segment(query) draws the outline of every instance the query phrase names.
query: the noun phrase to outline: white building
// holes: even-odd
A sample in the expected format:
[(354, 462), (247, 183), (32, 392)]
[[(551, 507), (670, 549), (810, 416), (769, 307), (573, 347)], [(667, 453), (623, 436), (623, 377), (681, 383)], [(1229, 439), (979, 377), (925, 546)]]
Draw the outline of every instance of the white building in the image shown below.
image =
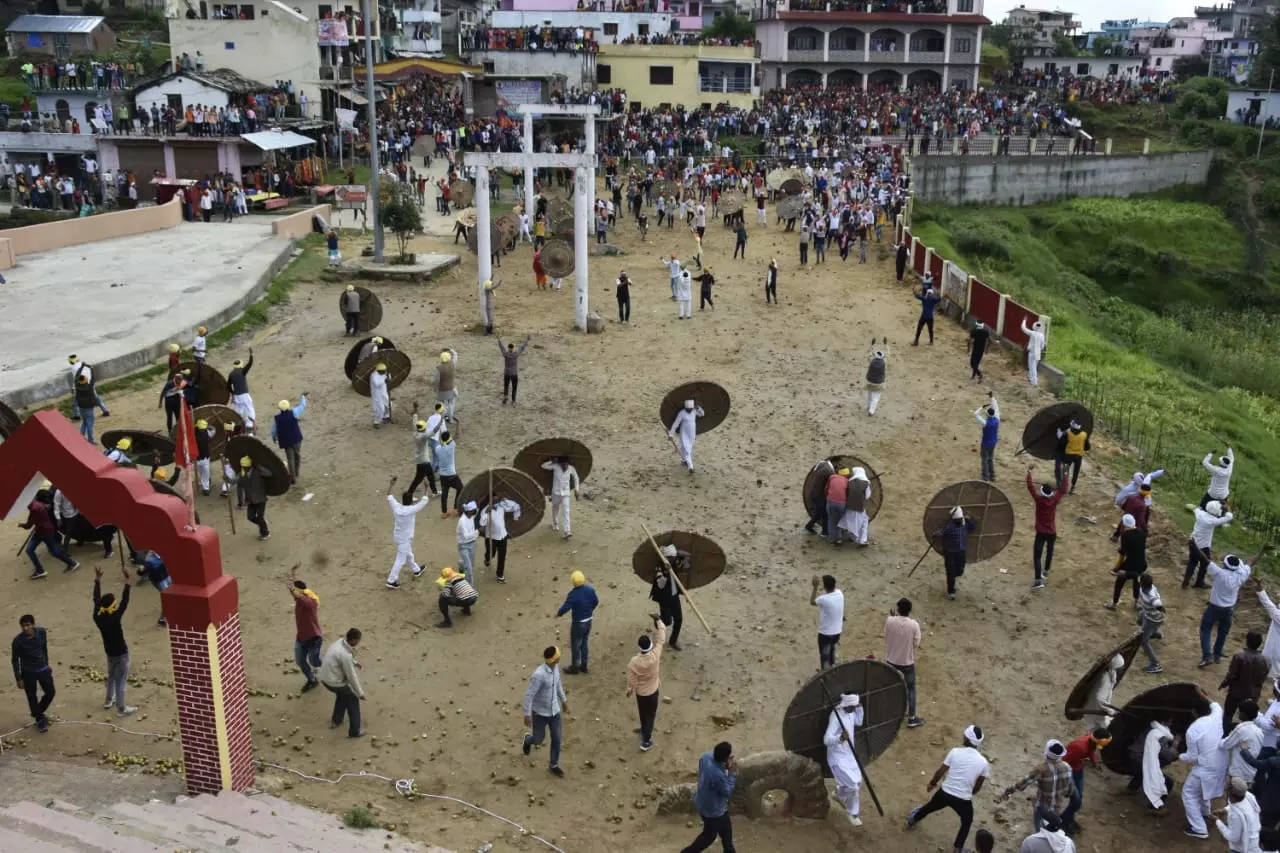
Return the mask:
[(442, 26), (442, 17), (439, 0), (414, 0), (413, 5), (397, 6), (394, 11), (399, 29), (392, 37), (392, 51), (400, 56), (429, 57), (443, 57)]
[(232, 96), (240, 96), (252, 93), (267, 91), (268, 87), (260, 82), (248, 79), (229, 69), (218, 69), (210, 71), (173, 73), (136, 89), (134, 93), (134, 103), (137, 110), (149, 109), (154, 105), (160, 107), (171, 106), (180, 114), (188, 106), (200, 105), (207, 108), (225, 108), (232, 103)]
[(1028, 70), (1042, 71), (1047, 74), (1069, 74), (1079, 77), (1090, 77), (1100, 79), (1114, 79), (1142, 76), (1144, 58), (1136, 56), (1111, 57), (1067, 56), (1029, 56), (1020, 60), (1021, 67)]
[(1265, 90), (1243, 89), (1233, 89), (1229, 91), (1226, 118), (1234, 122), (1240, 122), (1247, 118), (1252, 122), (1263, 123), (1269, 119), (1280, 122), (1280, 91), (1269, 92)]

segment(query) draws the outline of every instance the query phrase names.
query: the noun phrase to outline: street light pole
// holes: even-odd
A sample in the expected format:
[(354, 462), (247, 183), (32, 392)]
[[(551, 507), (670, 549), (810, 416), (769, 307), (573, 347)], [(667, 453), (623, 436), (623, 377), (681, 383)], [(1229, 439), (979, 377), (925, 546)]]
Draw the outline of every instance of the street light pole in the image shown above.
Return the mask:
[(1267, 98), (1263, 111), (1260, 111), (1259, 136), (1257, 152), (1256, 156), (1260, 159), (1263, 142), (1265, 127), (1266, 116), (1260, 114), (1264, 111), (1269, 114), (1271, 107), (1271, 95), (1274, 84), (1275, 68), (1272, 67), (1270, 74)]
[(384, 239), (380, 218), (379, 138), (377, 131), (377, 111), (374, 85), (373, 36), (372, 38), (373, 22), (370, 10), (370, 0), (362, 0), (362, 12), (365, 35), (365, 58), (367, 113), (370, 147), (370, 177), (369, 196), (372, 207), (371, 216), (373, 236), (373, 263), (384, 263), (383, 251)]

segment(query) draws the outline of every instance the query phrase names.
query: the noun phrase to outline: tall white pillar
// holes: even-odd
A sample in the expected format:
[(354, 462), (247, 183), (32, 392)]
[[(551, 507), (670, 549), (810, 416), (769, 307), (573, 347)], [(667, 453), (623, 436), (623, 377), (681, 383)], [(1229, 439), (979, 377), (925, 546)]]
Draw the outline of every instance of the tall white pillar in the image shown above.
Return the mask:
[[(587, 327), (588, 299), (588, 237), (592, 224), (592, 199), (593, 193), (589, 192), (588, 181), (592, 171), (579, 166), (575, 172), (574, 212), (575, 284), (575, 322), (580, 331), (586, 332)], [(588, 135), (594, 136), (593, 129)]]
[(479, 307), (482, 325), (486, 322), (484, 282), (491, 279), (492, 269), (490, 230), (490, 206), (487, 165), (477, 165), (476, 172), (475, 196), (474, 201), (477, 216), (476, 225), (478, 268), (478, 289)]
[(530, 112), (523, 115), (523, 152), (525, 156), (524, 181), (525, 212), (528, 216), (531, 231), (535, 209), (534, 192), (534, 169), (531, 158), (534, 153), (533, 116)]

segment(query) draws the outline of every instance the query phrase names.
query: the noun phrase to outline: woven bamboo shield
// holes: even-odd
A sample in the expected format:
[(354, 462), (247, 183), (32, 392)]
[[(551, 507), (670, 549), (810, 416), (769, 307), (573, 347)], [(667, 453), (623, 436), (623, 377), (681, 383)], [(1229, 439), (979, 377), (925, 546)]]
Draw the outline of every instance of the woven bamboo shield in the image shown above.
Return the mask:
[[(375, 328), (381, 323), (383, 316), (383, 310), (379, 298), (367, 288), (362, 286), (355, 286), (355, 292), (359, 295), (360, 303), (360, 310), (358, 327), (360, 332), (369, 332)], [(339, 312), (345, 321), (345, 315), (343, 307), (345, 298), (345, 289), (339, 296)]]
[(786, 196), (777, 203), (777, 217), (784, 220), (796, 219), (800, 216), (803, 210), (803, 199), (797, 196)]
[(463, 225), (469, 229), (474, 228), (477, 223), (478, 215), (474, 209), (470, 209), (459, 212), (455, 217), (455, 221)]
[(575, 269), (575, 253), (573, 247), (565, 240), (558, 238), (554, 238), (547, 241), (541, 250), (541, 264), (548, 275), (554, 278), (563, 278), (573, 273)]
[(6, 439), (12, 436), (22, 423), (21, 419), (14, 410), (2, 402), (0, 402), (0, 439)]
[(929, 502), (924, 511), (922, 524), (925, 537), (937, 553), (943, 554), (941, 538), (933, 534), (949, 522), (952, 508), (958, 505), (964, 509), (966, 517), (977, 522), (977, 529), (968, 536), (967, 561), (971, 563), (991, 558), (1003, 550), (1010, 540), (1014, 530), (1014, 512), (1008, 497), (996, 485), (980, 481), (963, 481), (946, 487), (938, 492)]
[[(689, 531), (668, 531), (654, 536), (653, 540), (660, 547), (673, 543), (682, 556), (688, 554), (687, 561), (683, 559), (669, 560), (685, 589), (695, 589), (709, 584), (723, 574), (727, 564), (727, 560), (722, 548), (711, 539)], [(648, 583), (653, 583), (657, 567), (663, 562), (647, 535), (634, 550), (632, 558), (633, 573)]]
[[(352, 347), (345, 358), (343, 367), (346, 377), (350, 380), (360, 360), (359, 356), (365, 345), (373, 341), (374, 337), (365, 337), (356, 342)], [(390, 338), (382, 337), (382, 343), (378, 345), (378, 351), (384, 351), (397, 349)]]
[(1093, 433), (1094, 419), (1092, 412), (1082, 404), (1077, 402), (1062, 402), (1042, 408), (1031, 417), (1023, 430), (1022, 441), (1022, 450), (1036, 458), (1046, 460), (1053, 459), (1057, 445), (1057, 430), (1067, 428), (1073, 419), (1078, 420), (1086, 433)]
[(591, 452), (584, 444), (574, 439), (562, 437), (540, 439), (528, 445), (517, 454), (512, 465), (535, 480), (546, 494), (550, 495), (552, 484), (552, 472), (541, 467), (544, 462), (553, 461), (561, 457), (567, 457), (577, 472), (579, 481), (585, 482), (592, 468), (593, 461)]
[(191, 379), (196, 385), (196, 405), (217, 404), (226, 404), (230, 399), (231, 395), (229, 386), (225, 377), (216, 369), (207, 364), (201, 365), (194, 361), (183, 361), (178, 366), (178, 371), (191, 370)]
[(536, 480), (520, 470), (506, 467), (495, 467), (479, 473), (465, 485), (459, 498), (460, 505), (473, 501), (477, 504), (478, 511), (483, 511), (488, 504), (491, 492), (495, 502), (509, 498), (521, 506), (520, 519), (506, 518), (506, 529), (510, 538), (516, 538), (536, 528), (544, 514), (545, 497)]
[(798, 182), (803, 179), (803, 171), (792, 167), (780, 167), (767, 173), (765, 179), (767, 187), (771, 189), (778, 190), (787, 182), (793, 180)]
[(95, 527), (90, 520), (85, 517), (82, 512), (65, 521), (65, 533), (72, 540), (79, 543), (92, 542), (102, 542), (108, 534), (114, 536), (114, 528), (108, 525), (100, 527)]
[(846, 662), (820, 672), (803, 685), (789, 704), (783, 720), (782, 741), (787, 750), (810, 758), (818, 763), (828, 777), (832, 776), (827, 760), (824, 736), (832, 712), (840, 701), (841, 694), (857, 693), (864, 711), (864, 722), (854, 730), (854, 752), (859, 762), (865, 767), (886, 751), (896, 738), (907, 711), (907, 692), (903, 675), (886, 663), (871, 658)]
[(225, 425), (229, 422), (242, 429), (244, 425), (243, 417), (237, 412), (228, 406), (216, 404), (210, 404), (203, 406), (199, 406), (193, 409), (193, 421), (205, 418), (210, 428), (215, 431), (210, 437), (209, 445), (210, 459), (217, 459), (223, 456), (227, 441), (227, 431)]
[(173, 464), (175, 446), (172, 440), (158, 432), (126, 429), (106, 431), (100, 435), (101, 444), (109, 450), (114, 449), (118, 441), (123, 438), (130, 438), (132, 446), (128, 453), (135, 465), (152, 467)]
[(520, 219), (518, 215), (512, 212), (507, 212), (498, 218), (497, 223), (504, 245), (512, 244), (520, 234)]
[(289, 490), (291, 482), (287, 467), (282, 459), (267, 445), (256, 436), (239, 435), (231, 437), (227, 446), (227, 458), (238, 472), (241, 457), (249, 456), (255, 465), (268, 469), (271, 473), (264, 481), (267, 494), (271, 496), (282, 496)]
[(376, 369), (377, 364), (384, 363), (387, 367), (387, 386), (389, 391), (399, 386), (409, 376), (411, 369), (411, 362), (408, 356), (402, 351), (394, 349), (384, 349), (368, 357), (357, 365), (351, 376), (352, 387), (363, 396), (371, 396), (369, 377)]
[[(186, 504), (186, 500), (184, 496), (168, 482), (151, 478), (149, 482), (155, 492), (176, 498)], [(198, 510), (195, 514), (196, 523), (200, 523)]]
[(1194, 709), (1200, 696), (1200, 689), (1195, 683), (1177, 682), (1162, 685), (1139, 694), (1129, 701), (1113, 719), (1109, 727), (1113, 739), (1102, 751), (1103, 762), (1111, 771), (1130, 777), (1141, 767), (1132, 760), (1131, 749), (1136, 743), (1146, 738), (1151, 722), (1167, 711), (1172, 717), (1170, 728), (1176, 743), (1184, 734), (1196, 717)]
[[(490, 244), (490, 252), (498, 252), (503, 245), (501, 232), (498, 227), (497, 220), (491, 219), (489, 224)], [(478, 253), (478, 232), (479, 226), (468, 229), (467, 238), (467, 244), (470, 250), (474, 253)]]
[(722, 198), (718, 207), (719, 215), (723, 217), (731, 216), (739, 213), (743, 210), (744, 204), (744, 200), (740, 194), (734, 193), (726, 198)]
[(453, 182), (450, 186), (451, 202), (455, 208), (463, 208), (471, 205), (474, 197), (474, 187), (469, 180), (464, 180), (460, 179)]
[(1069, 720), (1080, 720), (1087, 712), (1098, 711), (1105, 711), (1105, 709), (1092, 709), (1087, 707), (1089, 695), (1094, 682), (1098, 675), (1105, 671), (1113, 657), (1120, 654), (1124, 659), (1124, 665), (1119, 671), (1116, 683), (1119, 684), (1135, 659), (1141, 646), (1142, 635), (1139, 631), (1113, 649), (1100, 656), (1075, 686), (1067, 698), (1064, 708), (1064, 716)]
[(671, 391), (665, 396), (660, 405), (660, 419), (665, 428), (669, 430), (677, 415), (683, 408), (685, 400), (693, 399), (695, 404), (702, 407), (704, 415), (696, 419), (697, 435), (711, 430), (723, 422), (730, 410), (730, 397), (727, 391), (716, 383), (703, 380), (696, 380), (681, 385)]
[(786, 181), (778, 188), (778, 192), (790, 197), (799, 197), (803, 190), (804, 185), (798, 178), (791, 178)]
[[(865, 507), (868, 517), (873, 520), (878, 514), (882, 506), (884, 497), (883, 484), (881, 479), (873, 467), (858, 457), (846, 454), (841, 454), (827, 457), (837, 471), (844, 467), (851, 469), (858, 467), (863, 468), (870, 479), (872, 494)], [(812, 511), (810, 496), (815, 474), (811, 467), (805, 478), (803, 486), (803, 502), (807, 513)]]
[(574, 216), (574, 209), (572, 203), (560, 196), (550, 196), (547, 201), (546, 212), (548, 219), (548, 229), (550, 230), (553, 222), (558, 227), (568, 222), (571, 227)]

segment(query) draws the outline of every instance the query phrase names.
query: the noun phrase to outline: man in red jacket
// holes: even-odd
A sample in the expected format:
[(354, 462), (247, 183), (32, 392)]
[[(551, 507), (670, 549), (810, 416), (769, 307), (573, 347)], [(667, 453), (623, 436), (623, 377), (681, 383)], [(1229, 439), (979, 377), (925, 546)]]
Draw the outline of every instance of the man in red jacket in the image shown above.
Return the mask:
[(32, 501), (28, 507), (29, 516), (26, 522), (20, 524), (21, 529), (32, 529), (25, 550), (35, 567), (30, 579), (39, 579), (48, 576), (36, 554), (36, 550), (39, 544), (43, 543), (51, 555), (64, 562), (67, 567), (65, 571), (70, 572), (78, 569), (80, 564), (69, 556), (60, 545), (56, 527), (52, 519), (49, 507), (38, 499)]
[[(1150, 484), (1143, 484), (1138, 493), (1128, 496), (1120, 505), (1120, 513), (1132, 515), (1136, 523), (1137, 528), (1145, 533), (1148, 529), (1148, 522), (1150, 511), (1152, 489)], [(1122, 525), (1118, 524), (1111, 541), (1117, 541), (1122, 531)]]
[[(1032, 589), (1039, 590), (1045, 587), (1045, 579), (1050, 571), (1056, 540), (1056, 507), (1066, 493), (1068, 480), (1065, 475), (1056, 490), (1049, 484), (1036, 485), (1032, 479), (1033, 466), (1028, 466), (1026, 477), (1026, 484), (1035, 504), (1035, 538), (1033, 551), (1034, 577)], [(1042, 553), (1044, 558), (1042, 566)]]

